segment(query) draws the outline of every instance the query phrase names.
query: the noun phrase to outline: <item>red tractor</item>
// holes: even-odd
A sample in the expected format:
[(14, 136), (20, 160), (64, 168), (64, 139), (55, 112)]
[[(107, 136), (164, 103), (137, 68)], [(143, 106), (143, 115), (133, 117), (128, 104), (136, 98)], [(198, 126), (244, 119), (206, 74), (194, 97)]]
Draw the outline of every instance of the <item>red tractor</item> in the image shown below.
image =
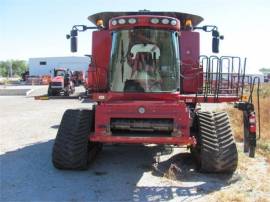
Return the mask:
[(189, 148), (201, 171), (222, 173), (235, 171), (238, 160), (238, 154), (227, 112), (202, 111), (199, 103), (211, 103), (234, 102), (236, 107), (244, 111), (245, 129), (245, 151), (249, 151), (250, 156), (254, 157), (256, 142), (256, 129), (254, 108), (252, 103), (241, 101), (246, 60), (236, 57), (200, 56), (200, 33), (195, 30), (201, 30), (212, 33), (212, 52), (219, 53), (219, 40), (224, 38), (219, 33), (216, 26), (197, 26), (204, 19), (196, 15), (174, 12), (152, 12), (145, 10), (137, 12), (103, 12), (92, 15), (88, 18), (95, 26), (74, 25), (67, 38), (71, 40), (71, 52), (77, 52), (77, 39), (78, 33), (90, 29), (97, 29), (92, 34), (92, 59), (88, 72), (88, 88), (91, 93), (91, 99), (97, 103), (90, 109), (69, 109), (64, 114), (53, 147), (52, 160), (55, 167), (61, 169), (85, 169), (96, 153), (101, 150), (102, 144), (111, 143), (138, 144), (164, 144), (182, 146)]
[(49, 81), (48, 92), (48, 96), (58, 96), (62, 94), (66, 96), (68, 96), (76, 91), (75, 90), (74, 84), (71, 78), (72, 77), (72, 73), (68, 69), (62, 68), (55, 68), (53, 71), (53, 76), (50, 82)]

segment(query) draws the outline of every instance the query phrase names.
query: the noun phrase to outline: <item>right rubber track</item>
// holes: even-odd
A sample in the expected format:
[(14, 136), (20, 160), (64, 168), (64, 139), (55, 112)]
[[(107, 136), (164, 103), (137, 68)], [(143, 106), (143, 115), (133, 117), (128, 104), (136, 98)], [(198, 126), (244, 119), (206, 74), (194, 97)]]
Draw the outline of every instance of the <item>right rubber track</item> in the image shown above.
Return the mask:
[(201, 171), (206, 172), (230, 173), (234, 172), (237, 167), (238, 155), (236, 146), (232, 132), (228, 116), (226, 112), (198, 112), (199, 131), (200, 157), (200, 163)]

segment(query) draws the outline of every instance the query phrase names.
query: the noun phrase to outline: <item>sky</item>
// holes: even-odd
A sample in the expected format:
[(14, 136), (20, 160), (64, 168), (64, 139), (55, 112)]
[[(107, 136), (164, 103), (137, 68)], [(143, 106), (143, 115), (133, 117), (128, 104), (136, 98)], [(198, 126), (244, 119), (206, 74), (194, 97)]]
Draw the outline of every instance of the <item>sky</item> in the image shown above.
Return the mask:
[[(69, 32), (73, 25), (78, 24), (92, 25), (87, 19), (88, 16), (99, 12), (112, 11), (136, 11), (144, 9), (155, 11), (172, 11), (189, 13), (202, 16), (205, 20), (199, 25), (214, 25), (218, 26), (220, 33), (224, 35), (225, 39), (220, 43), (220, 51), (219, 56), (224, 55), (247, 57), (247, 73), (258, 73), (260, 68), (270, 68), (270, 64), (269, 60), (270, 56), (270, 0), (161, 0), (138, 0), (134, 1), (124, 0), (45, 0), (0, 0), (0, 60), (17, 59), (27, 60), (33, 57), (76, 56), (81, 56), (87, 54), (91, 54), (91, 32), (80, 33), (78, 44), (78, 52), (74, 54), (70, 52), (70, 43), (65, 37)], [(203, 32), (201, 32), (201, 55), (211, 55), (211, 34)]]

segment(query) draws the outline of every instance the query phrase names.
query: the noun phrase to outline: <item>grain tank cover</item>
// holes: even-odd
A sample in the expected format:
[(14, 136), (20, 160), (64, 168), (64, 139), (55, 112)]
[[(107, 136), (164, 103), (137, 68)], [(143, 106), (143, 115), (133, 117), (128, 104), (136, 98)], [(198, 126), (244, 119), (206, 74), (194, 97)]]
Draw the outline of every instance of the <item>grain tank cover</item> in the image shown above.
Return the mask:
[(175, 12), (171, 12), (153, 11), (155, 12), (147, 11), (141, 11), (137, 12), (105, 12), (97, 13), (88, 17), (88, 18), (92, 23), (96, 25), (97, 20), (103, 19), (104, 25), (107, 29), (109, 26), (109, 20), (112, 18), (121, 16), (138, 15), (155, 15), (173, 17), (179, 19), (181, 23), (182, 28), (183, 27), (186, 20), (192, 20), (192, 22), (193, 26), (197, 26), (199, 23), (203, 21), (203, 18), (199, 16), (191, 14), (185, 13)]

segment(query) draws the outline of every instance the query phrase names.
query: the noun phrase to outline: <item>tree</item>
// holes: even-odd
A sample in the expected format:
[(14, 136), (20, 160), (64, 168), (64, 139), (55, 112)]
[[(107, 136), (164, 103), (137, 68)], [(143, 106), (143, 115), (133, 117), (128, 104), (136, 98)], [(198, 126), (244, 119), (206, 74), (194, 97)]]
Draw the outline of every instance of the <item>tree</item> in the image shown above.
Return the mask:
[(7, 62), (1, 61), (0, 64), (0, 75), (4, 77), (7, 77), (8, 75), (8, 66)]
[(0, 61), (0, 75), (4, 77), (10, 76), (9, 75), (9, 71), (11, 65), (12, 68), (12, 76), (21, 76), (21, 74), (25, 72), (27, 69), (28, 68), (27, 65), (26, 61), (22, 60), (9, 60), (5, 61)]
[(263, 74), (265, 74), (270, 73), (270, 68), (262, 68), (258, 70)]

